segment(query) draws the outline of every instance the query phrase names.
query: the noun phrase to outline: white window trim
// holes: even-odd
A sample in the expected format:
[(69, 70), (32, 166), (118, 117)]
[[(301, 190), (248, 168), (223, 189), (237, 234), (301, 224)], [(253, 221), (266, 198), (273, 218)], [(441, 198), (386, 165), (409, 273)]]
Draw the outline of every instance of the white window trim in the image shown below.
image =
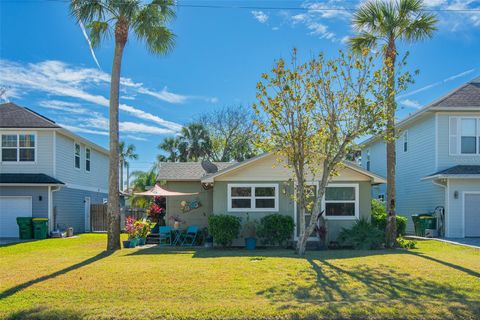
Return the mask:
[[(75, 141), (74, 141), (73, 145), (74, 157), (73, 159), (74, 169), (79, 170), (81, 170), (81, 144)], [(78, 145), (80, 149), (79, 158), (79, 167), (76, 167), (76, 163), (75, 159), (77, 155), (76, 154), (76, 145)]]
[[(479, 143), (480, 139), (480, 117), (472, 116), (450, 116), (449, 119), (449, 154), (450, 156), (475, 157), (480, 156), (480, 147)], [(461, 139), (462, 135), (461, 136), (462, 120), (465, 119), (473, 119), (477, 120), (476, 127), (477, 132), (476, 133), (476, 153), (462, 153)], [(450, 130), (451, 118), (455, 118), (457, 122), (457, 130), (456, 134), (452, 134)], [(450, 142), (450, 137), (455, 137), (457, 145), (457, 153), (452, 153)]]
[[(3, 165), (9, 165), (28, 164), (26, 165), (33, 164), (37, 164), (37, 155), (38, 157), (37, 149), (38, 143), (37, 132), (35, 131), (3, 131), (1, 132), (0, 133), (0, 163)], [(21, 134), (28, 135), (34, 135), (35, 144), (34, 151), (34, 161), (20, 161), (19, 150), (20, 150), (19, 141), (19, 135), (23, 135)], [(1, 137), (3, 135), (16, 135), (17, 137), (17, 161), (2, 161), (2, 153), (3, 151)]]
[[(243, 183), (241, 184), (228, 184), (227, 186), (228, 212), (279, 212), (279, 184), (264, 184), (254, 183), (250, 184), (248, 183)], [(273, 208), (232, 208), (232, 200), (231, 189), (234, 187), (248, 187), (252, 188), (252, 192), (251, 196), (247, 197), (232, 197), (235, 199), (251, 199), (251, 206), (255, 206), (255, 199), (259, 199), (266, 198), (270, 199), (273, 197), (255, 197), (255, 187), (275, 187), (275, 207)]]
[[(92, 156), (92, 152), (91, 148), (87, 147), (85, 147), (85, 171), (86, 173), (90, 173), (91, 172), (92, 160), (91, 161)], [(90, 169), (91, 170), (87, 170), (87, 161), (89, 161)], [(88, 159), (87, 157), (87, 150), (88, 150), (90, 155)]]
[[(324, 216), (326, 220), (357, 220), (360, 218), (359, 201), (359, 184), (357, 183), (332, 183), (327, 185), (327, 189), (329, 187), (353, 187), (355, 191), (355, 200), (330, 200), (327, 202), (332, 203), (345, 203), (347, 202), (354, 203), (355, 209), (355, 215), (353, 216), (328, 216), (327, 217), (326, 212)], [(325, 195), (324, 194), (322, 201), (322, 212), (323, 210), (324, 212), (326, 203), (325, 199)]]

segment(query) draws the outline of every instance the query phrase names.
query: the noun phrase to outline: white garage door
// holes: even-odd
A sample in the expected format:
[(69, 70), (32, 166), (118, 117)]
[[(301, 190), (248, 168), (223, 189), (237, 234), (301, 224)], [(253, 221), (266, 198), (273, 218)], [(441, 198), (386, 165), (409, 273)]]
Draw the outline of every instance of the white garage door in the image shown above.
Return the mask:
[(16, 220), (17, 217), (32, 217), (32, 198), (28, 196), (0, 196), (0, 237), (18, 237), (19, 232), (18, 227)]
[(480, 193), (466, 193), (464, 201), (465, 229), (465, 237), (480, 237)]

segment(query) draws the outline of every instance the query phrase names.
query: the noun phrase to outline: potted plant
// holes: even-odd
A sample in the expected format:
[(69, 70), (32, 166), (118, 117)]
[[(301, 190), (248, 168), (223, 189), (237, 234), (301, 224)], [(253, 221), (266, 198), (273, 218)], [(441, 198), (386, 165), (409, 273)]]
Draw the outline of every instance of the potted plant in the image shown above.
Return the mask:
[(257, 223), (254, 221), (249, 221), (248, 217), (247, 216), (247, 221), (243, 226), (242, 233), (241, 233), (245, 240), (245, 246), (247, 250), (254, 250), (256, 247), (257, 240), (256, 236), (257, 236), (256, 232), (257, 228)]
[(171, 221), (174, 229), (177, 229), (181, 226), (179, 225), (185, 223), (186, 222), (182, 219), (181, 219), (179, 215), (173, 215), (169, 217), (169, 221)]
[(137, 244), (137, 234), (138, 230), (136, 226), (135, 225), (135, 218), (131, 216), (129, 216), (125, 218), (125, 231), (127, 232), (128, 236), (128, 240), (124, 241), (123, 240), (123, 244), (124, 248), (134, 248)]
[(138, 245), (145, 245), (147, 236), (149, 235), (151, 230), (152, 224), (151, 222), (145, 219), (141, 220), (138, 220), (134, 223), (137, 230), (136, 230), (138, 237)]

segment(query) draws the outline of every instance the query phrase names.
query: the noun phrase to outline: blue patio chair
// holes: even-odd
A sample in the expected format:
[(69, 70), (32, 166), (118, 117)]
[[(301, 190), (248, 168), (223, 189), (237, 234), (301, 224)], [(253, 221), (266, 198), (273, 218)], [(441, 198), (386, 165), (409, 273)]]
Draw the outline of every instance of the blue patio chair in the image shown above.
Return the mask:
[(182, 239), (181, 240), (181, 245), (184, 246), (193, 246), (195, 243), (199, 230), (198, 226), (194, 225), (192, 225), (188, 227), (185, 233), (181, 235)]
[(169, 226), (160, 226), (159, 229), (159, 245), (166, 245), (171, 246), (172, 244), (172, 228)]

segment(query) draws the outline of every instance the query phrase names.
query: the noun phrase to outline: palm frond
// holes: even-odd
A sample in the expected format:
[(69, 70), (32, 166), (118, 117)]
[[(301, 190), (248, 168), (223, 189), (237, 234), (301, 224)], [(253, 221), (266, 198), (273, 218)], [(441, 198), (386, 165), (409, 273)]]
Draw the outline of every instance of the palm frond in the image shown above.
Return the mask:
[(70, 11), (71, 15), (75, 18), (77, 22), (81, 22), (80, 21), (86, 25), (93, 21), (103, 21), (108, 10), (106, 10), (106, 3), (101, 0), (71, 0), (70, 5)]
[(109, 36), (109, 25), (107, 22), (99, 21), (91, 21), (86, 27), (90, 32), (89, 31), (89, 36), (91, 43), (92, 47), (95, 48), (99, 46), (101, 42), (101, 40)]
[(133, 23), (139, 11), (141, 10), (142, 4), (140, 0), (108, 0), (109, 5), (115, 13), (116, 16), (121, 17), (130, 23)]
[(151, 3), (142, 8), (138, 13), (132, 26), (137, 37), (145, 42), (150, 52), (157, 54), (166, 54), (173, 49), (175, 35), (166, 27), (166, 22), (171, 18), (173, 10), (171, 9), (161, 9), (168, 6), (169, 1), (164, 0), (162, 1), (158, 0)]
[(366, 3), (361, 6), (354, 14), (352, 20), (353, 27), (357, 29), (360, 32), (366, 31), (377, 32), (382, 23), (383, 18), (382, 7), (382, 2), (377, 0), (373, 0)]
[(433, 37), (433, 32), (438, 29), (435, 26), (438, 21), (435, 15), (423, 13), (419, 17), (410, 23), (406, 26), (402, 33), (402, 38), (410, 42), (423, 40), (424, 39)]
[(362, 32), (357, 36), (349, 38), (348, 43), (350, 47), (353, 52), (358, 53), (362, 52), (363, 49), (368, 48), (373, 48), (377, 45), (378, 39), (374, 34), (367, 32), (363, 31), (365, 32)]

